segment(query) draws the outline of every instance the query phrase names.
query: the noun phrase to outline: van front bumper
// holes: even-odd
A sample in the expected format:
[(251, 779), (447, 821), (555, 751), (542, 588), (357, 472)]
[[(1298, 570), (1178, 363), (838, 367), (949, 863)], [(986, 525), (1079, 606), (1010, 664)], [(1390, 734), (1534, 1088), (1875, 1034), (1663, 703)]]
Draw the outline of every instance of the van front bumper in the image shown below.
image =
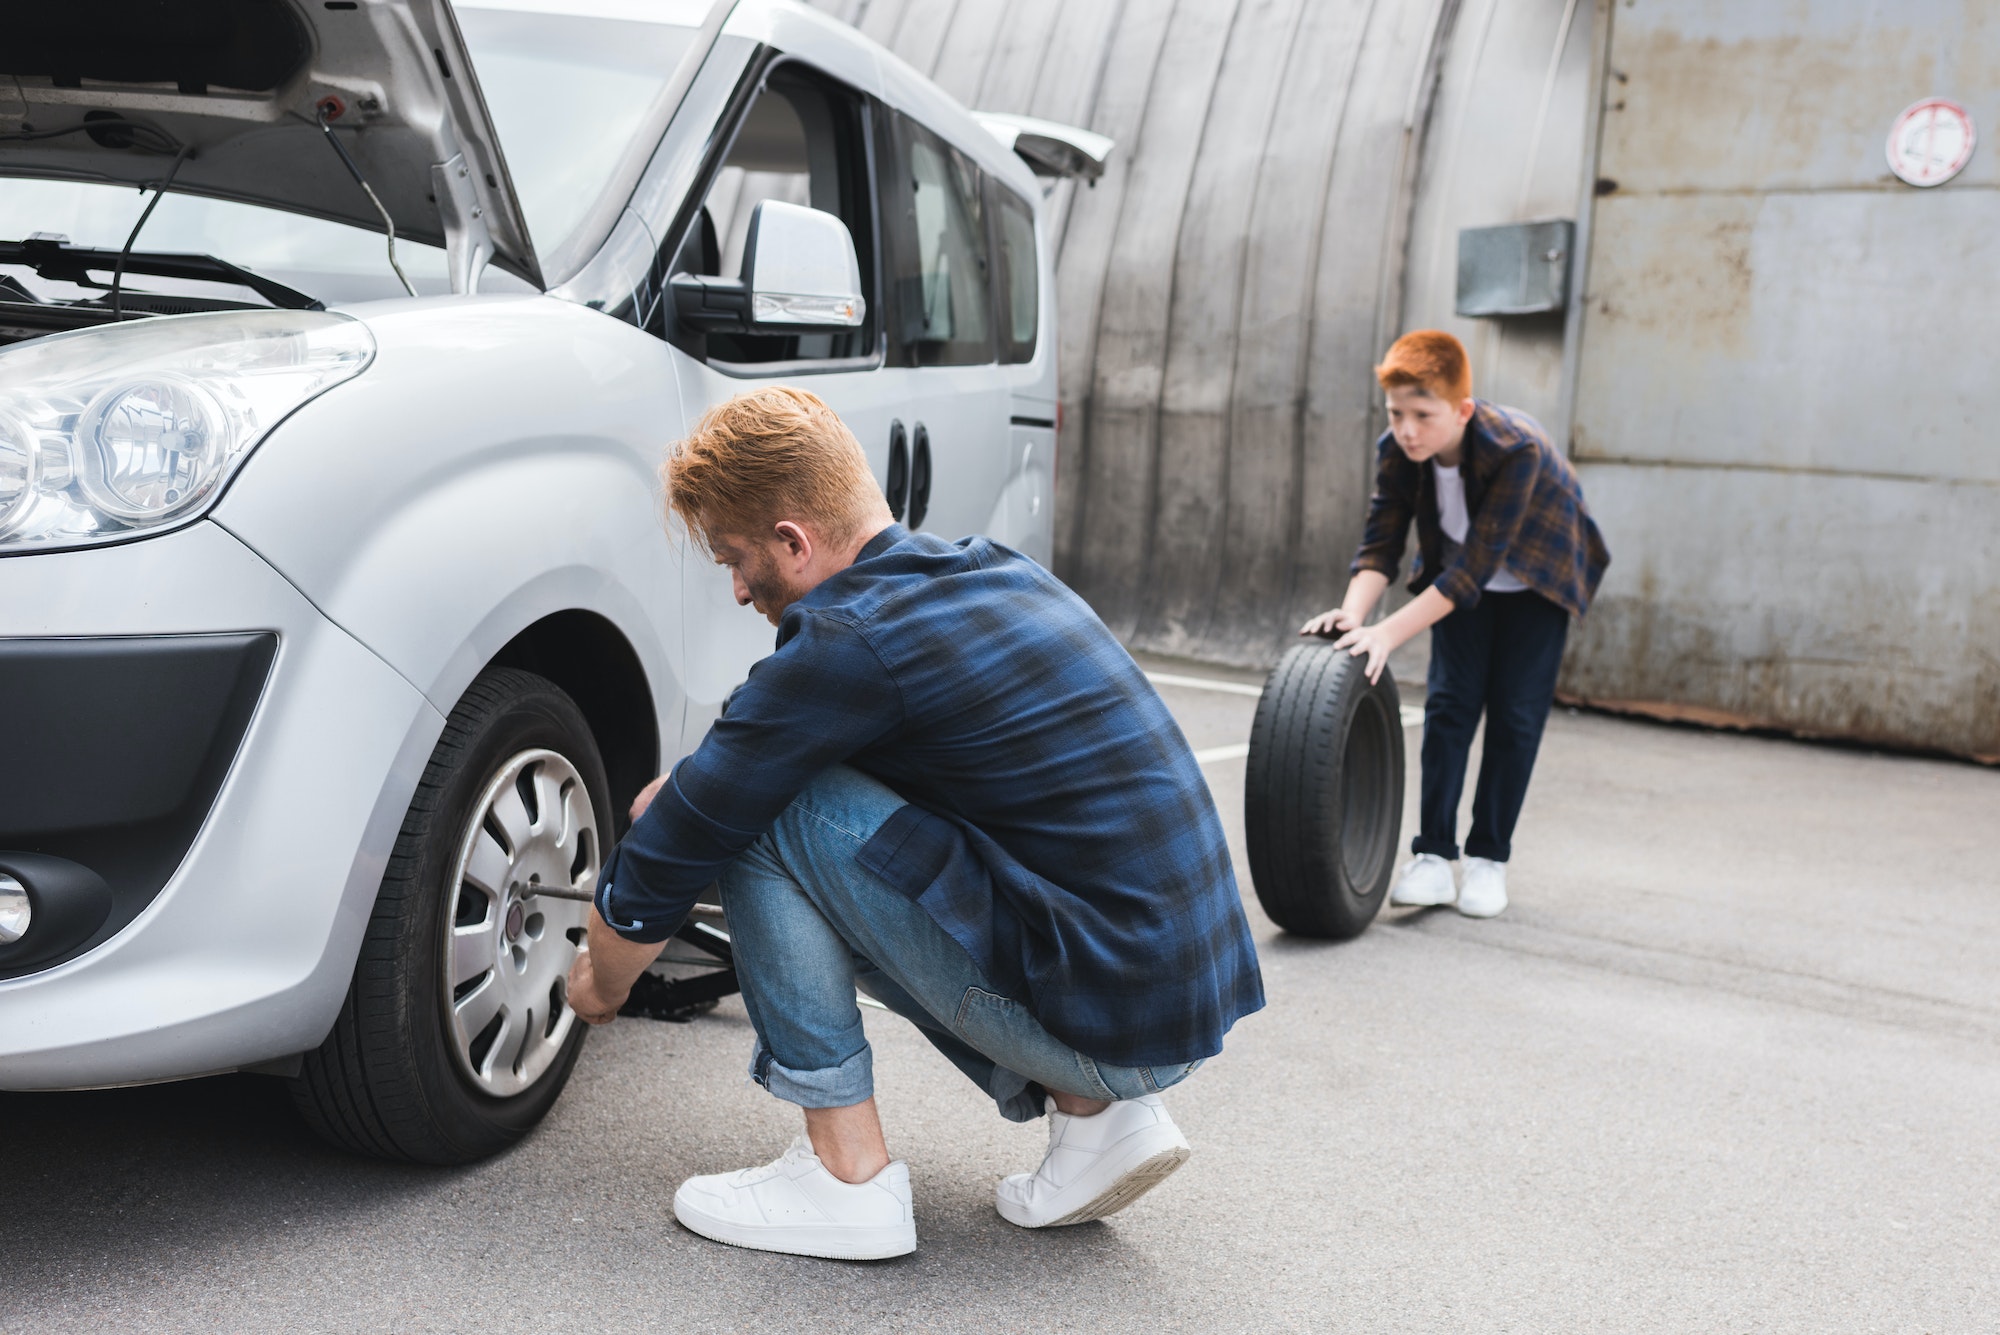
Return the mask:
[(94, 876), (110, 889), (84, 928), (70, 918), (67, 940), (45, 934), (63, 915), (38, 913), (18, 942), (0, 945), (0, 1090), (69, 1089), (170, 1079), (259, 1064), (316, 1047), (336, 1016), (400, 819), (444, 721), (415, 688), (324, 616), (263, 560), (217, 525), (204, 521), (176, 533), (121, 546), (0, 559), (0, 691), (13, 718), (0, 787), (0, 864), (12, 858), (54, 903)]

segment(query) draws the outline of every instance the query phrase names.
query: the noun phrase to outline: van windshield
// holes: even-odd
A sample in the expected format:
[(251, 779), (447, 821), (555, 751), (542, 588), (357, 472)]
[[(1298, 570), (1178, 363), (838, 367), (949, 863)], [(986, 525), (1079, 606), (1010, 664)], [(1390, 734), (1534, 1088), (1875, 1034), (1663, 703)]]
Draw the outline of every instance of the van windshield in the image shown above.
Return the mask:
[(693, 41), (694, 29), (651, 22), (454, 6), (538, 253), (546, 257), (563, 243), (597, 199)]
[[(546, 257), (568, 237), (600, 194), (694, 39), (694, 28), (653, 22), (455, 6), (537, 252)], [(254, 205), (169, 193), (147, 223), (137, 250), (212, 254), (332, 304), (402, 295), (380, 233)], [(37, 234), (59, 236), (73, 246), (115, 250), (122, 246), (150, 196), (131, 187), (58, 180), (0, 178), (0, 239), (25, 240)], [(450, 291), (444, 250), (399, 240), (396, 257), (420, 294)], [(0, 274), (41, 301), (70, 302), (100, 299), (103, 293), (7, 266)], [(126, 280), (129, 290), (220, 295), (212, 285), (135, 274)], [(518, 280), (489, 267), (481, 281), (484, 291), (526, 289)], [(327, 170), (342, 170), (330, 153)]]

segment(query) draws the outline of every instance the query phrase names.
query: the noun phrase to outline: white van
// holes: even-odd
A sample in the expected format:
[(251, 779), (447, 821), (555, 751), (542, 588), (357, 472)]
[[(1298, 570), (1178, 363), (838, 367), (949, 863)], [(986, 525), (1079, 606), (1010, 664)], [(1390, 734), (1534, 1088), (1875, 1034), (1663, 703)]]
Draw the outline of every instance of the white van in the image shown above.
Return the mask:
[(688, 556), (664, 527), (656, 473), (664, 447), (712, 403), (773, 380), (809, 386), (853, 427), (902, 522), (951, 537), (980, 532), (1046, 562), (1050, 551), (1057, 342), (1038, 176), (1095, 173), (1109, 143), (1059, 126), (975, 116), (853, 30), (780, 0), (695, 7), (673, 0), (198, 0), (163, 8), (114, 3), (21, 16), (0, 53), (0, 362), (0, 1089), (69, 1090), (253, 1068), (288, 1077), (310, 1122), (352, 1148), (446, 1162), (493, 1152), (531, 1128), (560, 1092), (584, 1038), (562, 995), (596, 874), (635, 791), (696, 742), (772, 635), (716, 566)]

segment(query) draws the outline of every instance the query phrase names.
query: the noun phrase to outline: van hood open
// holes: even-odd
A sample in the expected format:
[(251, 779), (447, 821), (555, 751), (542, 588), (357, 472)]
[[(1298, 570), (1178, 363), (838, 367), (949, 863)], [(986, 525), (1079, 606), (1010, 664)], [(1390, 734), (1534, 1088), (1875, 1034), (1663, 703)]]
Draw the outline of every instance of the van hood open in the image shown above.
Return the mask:
[(0, 174), (157, 186), (184, 145), (189, 150), (173, 181), (176, 190), (312, 215), (381, 232), (381, 216), (319, 127), (322, 114), (393, 221), (397, 236), (447, 249), (454, 290), (469, 291), (487, 261), (542, 288), (540, 269), (492, 124), (454, 18), (443, 0), (0, 0)]

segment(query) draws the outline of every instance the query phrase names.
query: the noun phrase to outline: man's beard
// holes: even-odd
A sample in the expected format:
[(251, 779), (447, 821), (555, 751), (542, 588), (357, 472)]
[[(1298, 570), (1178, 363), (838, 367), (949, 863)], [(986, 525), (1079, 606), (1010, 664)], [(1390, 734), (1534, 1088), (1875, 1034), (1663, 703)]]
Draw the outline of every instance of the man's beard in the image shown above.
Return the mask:
[(754, 569), (744, 569), (740, 573), (756, 610), (763, 614), (774, 626), (778, 624), (784, 611), (806, 592), (789, 583), (773, 562), (759, 558)]

